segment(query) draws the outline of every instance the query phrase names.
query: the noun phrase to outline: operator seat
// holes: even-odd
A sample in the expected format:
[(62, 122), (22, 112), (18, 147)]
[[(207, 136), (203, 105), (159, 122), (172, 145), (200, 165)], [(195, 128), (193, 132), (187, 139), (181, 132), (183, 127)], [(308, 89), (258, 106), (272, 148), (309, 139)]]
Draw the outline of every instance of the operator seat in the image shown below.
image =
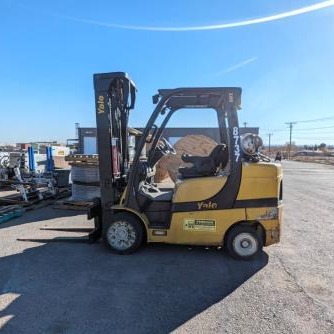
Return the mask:
[(219, 168), (225, 168), (229, 160), (228, 151), (226, 144), (217, 144), (208, 156), (204, 157), (198, 156), (193, 156), (188, 154), (184, 154), (180, 157), (184, 162), (194, 164), (190, 167), (180, 167), (179, 172), (183, 178), (190, 178), (208, 176), (212, 176), (216, 174)]

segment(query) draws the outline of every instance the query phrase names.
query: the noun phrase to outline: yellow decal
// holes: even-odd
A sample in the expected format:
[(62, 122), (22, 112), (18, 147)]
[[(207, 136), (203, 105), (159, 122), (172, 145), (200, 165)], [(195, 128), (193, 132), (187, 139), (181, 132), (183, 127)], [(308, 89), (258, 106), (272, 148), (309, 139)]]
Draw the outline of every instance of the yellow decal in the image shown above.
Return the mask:
[(99, 96), (98, 99), (97, 103), (98, 107), (98, 114), (104, 113), (105, 110), (104, 109), (105, 105), (104, 107), (104, 96)]
[(215, 220), (199, 219), (185, 219), (183, 223), (183, 230), (192, 231), (196, 231), (215, 232), (216, 230), (216, 222)]
[(196, 203), (198, 204), (198, 210), (213, 209), (217, 209), (217, 203), (209, 201), (210, 202), (204, 203), (206, 202), (200, 202)]

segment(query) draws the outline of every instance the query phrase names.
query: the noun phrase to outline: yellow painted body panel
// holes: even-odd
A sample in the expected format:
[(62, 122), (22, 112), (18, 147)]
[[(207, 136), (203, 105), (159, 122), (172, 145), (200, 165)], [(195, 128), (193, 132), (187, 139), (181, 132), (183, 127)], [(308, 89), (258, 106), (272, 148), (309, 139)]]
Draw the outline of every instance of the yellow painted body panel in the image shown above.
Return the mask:
[(246, 208), (246, 219), (249, 221), (256, 221), (261, 224), (265, 231), (266, 237), (265, 239), (266, 241), (264, 246), (268, 246), (272, 244), (280, 242), (281, 233), (281, 229), (282, 213), (283, 206), (279, 205), (277, 208), (278, 212), (276, 219), (265, 218), (268, 214), (268, 212), (273, 208)]
[(175, 185), (174, 195), (172, 201), (175, 203), (197, 201), (201, 201), (209, 198), (213, 196), (219, 192), (224, 186), (226, 182), (227, 178), (226, 176), (215, 176), (213, 177), (205, 177), (191, 178), (177, 181)]
[(236, 200), (243, 200), (267, 198), (273, 198), (278, 197), (280, 185), (280, 182), (282, 178), (282, 169), (281, 165), (277, 164), (259, 163), (243, 163), (242, 170), (242, 175), (240, 187), (238, 195)]
[[(150, 229), (148, 226), (149, 222), (147, 217), (143, 214), (131, 209), (121, 206), (114, 206), (113, 209), (117, 211), (124, 211), (133, 213), (140, 218), (144, 225), (147, 233), (147, 242), (164, 243), (177, 244), (196, 245), (223, 246), (223, 242), (226, 231), (234, 224), (242, 221), (259, 222), (265, 230), (266, 236), (265, 246), (280, 242), (281, 230), (282, 206), (278, 206), (278, 219), (261, 219), (267, 212), (268, 208), (233, 209), (227, 210), (215, 210), (188, 212), (173, 213), (170, 229), (166, 230), (168, 235), (162, 236), (153, 235), (154, 228)], [(206, 231), (185, 229), (185, 222), (190, 220), (207, 220), (215, 222), (215, 229), (210, 229)]]
[[(245, 220), (245, 209), (232, 209), (230, 210), (213, 210), (189, 212), (179, 212), (173, 214), (170, 228), (167, 232), (167, 237), (161, 237), (151, 236), (151, 242), (163, 242), (177, 244), (200, 245), (214, 245), (216, 246), (223, 245), (224, 236), (227, 229), (236, 222)], [(185, 225), (189, 220), (194, 221), (215, 221), (215, 229), (199, 230), (188, 230)]]
[[(131, 212), (140, 218), (146, 229), (148, 242), (158, 242), (176, 244), (217, 246), (222, 246), (226, 231), (233, 225), (241, 222), (260, 223), (265, 232), (265, 246), (280, 242), (282, 211), (282, 204), (277, 207), (277, 215), (274, 217), (269, 216), (274, 208), (268, 207), (242, 208), (218, 210), (213, 207), (203, 209), (198, 211), (182, 212), (174, 212), (171, 217), (170, 229), (165, 229), (149, 228), (149, 221), (145, 213), (140, 213), (135, 210), (120, 205), (112, 207), (115, 210)], [(251, 200), (271, 198), (279, 198), (280, 186), (282, 178), (282, 169), (280, 165), (271, 163), (263, 163), (243, 163), (242, 170), (242, 176), (237, 200)], [(214, 177), (207, 177), (186, 179), (176, 183), (172, 202), (174, 203), (203, 201), (216, 195), (225, 185), (227, 178), (226, 176), (216, 176)], [(154, 235), (154, 231), (166, 231), (166, 236)]]

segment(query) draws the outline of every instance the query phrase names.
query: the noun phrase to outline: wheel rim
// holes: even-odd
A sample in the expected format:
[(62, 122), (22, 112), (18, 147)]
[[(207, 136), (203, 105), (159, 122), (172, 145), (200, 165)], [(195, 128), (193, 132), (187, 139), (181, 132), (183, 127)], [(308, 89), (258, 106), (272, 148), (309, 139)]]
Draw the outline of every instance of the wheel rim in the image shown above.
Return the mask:
[(233, 243), (233, 248), (234, 250), (239, 256), (244, 257), (250, 256), (256, 253), (258, 249), (258, 242), (257, 240), (252, 234), (248, 233), (240, 233), (234, 238)]
[(125, 250), (130, 248), (135, 244), (136, 240), (136, 233), (134, 227), (129, 223), (125, 221), (118, 221), (116, 222), (110, 226), (107, 232), (107, 238), (110, 245), (114, 248), (118, 250)]

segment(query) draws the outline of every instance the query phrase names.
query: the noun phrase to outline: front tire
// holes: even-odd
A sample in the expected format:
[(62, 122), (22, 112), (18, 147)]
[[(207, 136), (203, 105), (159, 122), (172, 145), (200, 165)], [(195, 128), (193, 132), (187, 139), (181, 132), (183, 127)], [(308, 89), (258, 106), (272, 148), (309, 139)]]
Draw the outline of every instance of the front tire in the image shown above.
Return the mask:
[(122, 212), (114, 214), (111, 220), (107, 224), (104, 229), (103, 234), (103, 240), (106, 246), (116, 253), (121, 254), (130, 254), (136, 251), (141, 245), (143, 241), (144, 235), (143, 228), (141, 223), (136, 217), (132, 215), (127, 213)]
[(260, 234), (254, 227), (245, 225), (239, 225), (230, 230), (226, 238), (226, 248), (228, 252), (233, 258), (237, 259), (246, 260), (250, 260), (254, 258), (259, 255), (262, 250), (263, 246), (263, 242)]

